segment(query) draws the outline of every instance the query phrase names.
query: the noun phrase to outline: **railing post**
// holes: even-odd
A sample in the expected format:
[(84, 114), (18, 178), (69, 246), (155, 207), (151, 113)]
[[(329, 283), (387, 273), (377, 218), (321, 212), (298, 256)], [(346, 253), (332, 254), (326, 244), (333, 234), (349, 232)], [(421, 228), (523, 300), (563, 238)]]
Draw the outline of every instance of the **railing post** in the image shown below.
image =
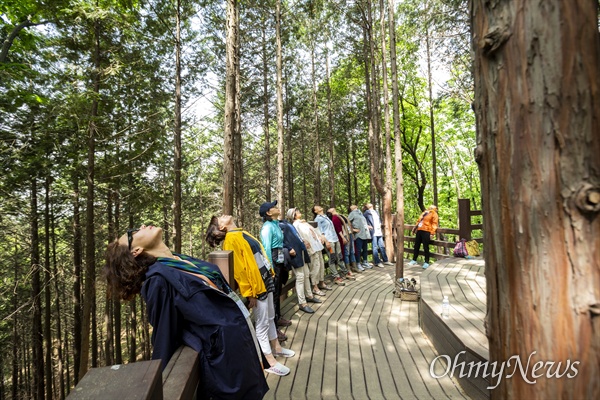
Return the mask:
[(227, 250), (229, 251), (214, 251), (208, 254), (208, 260), (209, 262), (218, 266), (225, 279), (234, 291), (237, 289), (237, 284), (234, 278), (234, 272), (233, 251)]
[(458, 221), (459, 239), (465, 238), (467, 240), (471, 240), (471, 220), (470, 199), (458, 199)]

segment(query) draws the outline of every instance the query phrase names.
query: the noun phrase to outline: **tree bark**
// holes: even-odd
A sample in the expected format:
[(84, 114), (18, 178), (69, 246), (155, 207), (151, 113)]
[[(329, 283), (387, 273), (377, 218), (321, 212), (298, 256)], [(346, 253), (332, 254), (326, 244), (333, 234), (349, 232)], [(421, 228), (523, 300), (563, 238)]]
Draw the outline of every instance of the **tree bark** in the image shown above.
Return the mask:
[(235, 83), (236, 87), (235, 94), (235, 125), (233, 145), (234, 145), (234, 163), (235, 195), (236, 212), (237, 220), (241, 226), (245, 226), (243, 209), (244, 207), (244, 186), (243, 171), (244, 171), (242, 154), (243, 146), (241, 126), (241, 91), (240, 84), (241, 80), (240, 61), (240, 37), (239, 2), (236, 1), (234, 12), (236, 38), (235, 51)]
[(315, 44), (312, 42), (311, 55), (311, 71), (312, 89), (314, 113), (315, 156), (314, 163), (314, 173), (315, 177), (314, 190), (314, 200), (315, 204), (321, 204), (322, 193), (321, 192), (321, 179), (320, 172), (321, 168), (320, 161), (320, 147), (319, 124), (317, 89), (315, 67)]
[[(487, 294), (487, 329), (491, 362), (504, 361), (517, 354), (525, 364), (531, 354), (531, 366), (539, 361), (561, 363), (561, 372), (569, 362), (577, 375), (560, 379), (546, 377), (547, 365), (541, 370), (535, 384), (528, 384), (518, 371), (511, 379), (502, 379), (491, 398), (600, 398), (600, 193), (600, 109), (599, 105), (600, 49), (596, 1), (570, 0), (546, 0), (503, 2), (476, 0), (471, 5), (472, 41), (475, 54), (475, 111), (477, 119), (477, 147), (475, 153), (481, 172)], [(534, 380), (530, 371), (526, 379)]]
[(435, 132), (434, 106), (433, 102), (432, 87), (431, 58), (430, 39), (429, 31), (427, 28), (426, 33), (426, 47), (427, 61), (428, 83), (429, 107), (431, 138), (432, 150), (432, 165), (433, 201), (434, 205), (438, 206), (438, 196), (437, 173), (436, 141)]
[(266, 190), (266, 201), (271, 201), (271, 176), (270, 153), (269, 117), (269, 113), (268, 74), (269, 72), (267, 58), (268, 60), (266, 32), (266, 22), (263, 18), (262, 35), (262, 49), (263, 71), (263, 110), (264, 126), (265, 148), (265, 168)]
[(227, 0), (227, 23), (226, 56), (225, 115), (224, 138), (224, 152), (223, 175), (223, 214), (233, 215), (234, 197), (234, 173), (235, 169), (234, 152), (234, 144), (235, 130), (237, 126), (235, 117), (236, 107), (236, 57), (237, 31), (236, 14), (237, 0)]
[[(12, 297), (13, 306), (12, 313), (12, 376), (11, 399), (18, 399), (19, 383), (19, 372), (20, 372), (18, 356), (19, 355), (18, 348), (21, 341), (18, 332), (18, 299), (17, 290), (13, 290)], [(14, 267), (14, 282), (19, 282), (19, 273), (22, 269), (22, 265), (19, 264), (20, 254), (16, 237), (15, 240)]]
[(334, 149), (333, 124), (331, 101), (330, 73), (329, 68), (330, 60), (328, 47), (326, 50), (326, 82), (327, 104), (328, 128), (328, 139), (329, 161), (328, 169), (329, 169), (330, 202), (330, 207), (336, 207), (335, 176)]
[(81, 294), (82, 266), (82, 236), (80, 218), (80, 201), (78, 168), (76, 167), (72, 170), (73, 190), (73, 257), (74, 271), (73, 294), (72, 298), (73, 304), (73, 342), (74, 382), (76, 385), (79, 381), (79, 366), (81, 362), (82, 322)]
[(285, 210), (284, 187), (284, 140), (283, 117), (283, 102), (282, 65), (282, 54), (281, 31), (281, 0), (276, 0), (276, 74), (277, 80), (276, 84), (277, 98), (277, 120), (278, 138), (277, 161), (277, 191), (278, 205), (281, 210)]
[(57, 357), (57, 373), (59, 382), (58, 393), (58, 398), (63, 399), (66, 397), (65, 390), (64, 368), (65, 364), (64, 359), (64, 343), (62, 335), (62, 318), (60, 290), (58, 278), (59, 275), (56, 248), (55, 216), (53, 206), (51, 202), (50, 207), (51, 237), (52, 241), (52, 263), (54, 279), (53, 278), (54, 290), (54, 300), (56, 307), (56, 325)]
[(98, 110), (100, 90), (100, 22), (96, 19), (94, 22), (94, 50), (93, 54), (94, 66), (94, 70), (92, 76), (94, 97), (93, 97), (88, 128), (88, 162), (87, 169), (86, 226), (86, 244), (85, 259), (86, 263), (85, 284), (83, 307), (82, 340), (81, 341), (81, 355), (79, 369), (79, 377), (83, 377), (88, 369), (90, 342), (90, 338), (92, 302), (95, 302), (95, 240), (94, 217), (94, 207), (95, 185), (94, 181), (95, 167), (95, 139), (97, 132), (96, 119), (98, 115)]
[(403, 277), (404, 267), (403, 256), (404, 242), (404, 197), (403, 188), (404, 182), (403, 178), (402, 155), (402, 137), (400, 129), (399, 95), (397, 65), (395, 25), (395, 11), (394, 0), (388, 0), (388, 18), (390, 42), (390, 65), (392, 76), (392, 99), (393, 121), (393, 130), (395, 142), (395, 151), (396, 193), (396, 210), (395, 227), (397, 236), (395, 245), (396, 251), (396, 278)]
[(51, 293), (50, 254), (50, 182), (51, 178), (48, 174), (45, 179), (44, 189), (45, 189), (44, 227), (44, 300), (45, 304), (44, 315), (44, 331), (45, 353), (45, 364), (46, 398), (51, 399), (55, 397), (53, 394), (52, 357), (52, 353), (51, 316), (52, 305), (51, 298)]
[(177, 8), (175, 14), (176, 19), (175, 46), (175, 91), (174, 140), (175, 144), (174, 155), (174, 186), (173, 191), (174, 237), (174, 242), (175, 252), (181, 253), (182, 240), (181, 191), (182, 146), (181, 141), (181, 120), (182, 122), (181, 113), (181, 0), (177, 0)]
[(41, 281), (38, 224), (38, 214), (37, 210), (38, 204), (38, 195), (36, 178), (34, 176), (31, 181), (31, 215), (30, 219), (31, 237), (32, 294), (33, 304), (32, 342), (33, 356), (33, 367), (34, 371), (33, 382), (33, 391), (37, 399), (45, 399), (44, 370), (43, 333), (42, 320), (41, 291)]
[(382, 68), (383, 93), (384, 109), (385, 143), (385, 185), (376, 187), (383, 198), (383, 217), (385, 244), (387, 256), (391, 262), (395, 258), (395, 253), (392, 230), (392, 167), (391, 144), (390, 122), (389, 99), (388, 84), (386, 46), (385, 5), (384, 0), (380, 0), (380, 16), (381, 38)]

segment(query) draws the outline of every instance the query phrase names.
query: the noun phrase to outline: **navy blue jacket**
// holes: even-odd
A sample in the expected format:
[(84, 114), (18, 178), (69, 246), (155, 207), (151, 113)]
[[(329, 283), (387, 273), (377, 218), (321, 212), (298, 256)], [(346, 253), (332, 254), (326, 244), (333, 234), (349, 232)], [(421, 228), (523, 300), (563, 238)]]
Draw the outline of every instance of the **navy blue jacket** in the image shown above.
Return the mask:
[(284, 247), (295, 250), (296, 254), (295, 256), (290, 256), (290, 263), (293, 268), (298, 268), (303, 267), (306, 261), (311, 260), (305, 245), (294, 226), (286, 220), (281, 220), (283, 221), (279, 221), (279, 225), (284, 235)]
[[(268, 388), (253, 339), (245, 318), (235, 302), (225, 294), (210, 287), (202, 280), (192, 275), (157, 261), (149, 267), (141, 293), (147, 305), (148, 319), (153, 328), (152, 337), (153, 350), (152, 359), (161, 359), (164, 368), (176, 349), (182, 345), (186, 345), (199, 352), (200, 362), (200, 380), (198, 391), (198, 399), (262, 399)], [(204, 263), (217, 271), (219, 267)]]

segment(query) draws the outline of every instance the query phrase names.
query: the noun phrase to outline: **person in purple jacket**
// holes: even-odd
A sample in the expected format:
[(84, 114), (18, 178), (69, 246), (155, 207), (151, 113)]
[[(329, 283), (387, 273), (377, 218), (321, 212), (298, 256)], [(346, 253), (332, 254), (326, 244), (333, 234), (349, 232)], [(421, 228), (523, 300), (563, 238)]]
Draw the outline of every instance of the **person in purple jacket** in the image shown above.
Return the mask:
[(172, 253), (162, 240), (162, 228), (142, 225), (139, 229), (133, 229), (111, 243), (107, 248), (105, 274), (109, 296), (129, 301), (140, 292), (146, 303), (148, 319), (153, 328), (152, 337), (153, 352), (152, 359), (161, 359), (163, 369), (177, 348), (185, 344), (198, 352), (200, 377), (197, 392), (197, 399), (262, 399), (268, 390), (261, 362), (263, 357), (248, 324), (246, 308), (229, 286), (215, 265), (185, 255)]

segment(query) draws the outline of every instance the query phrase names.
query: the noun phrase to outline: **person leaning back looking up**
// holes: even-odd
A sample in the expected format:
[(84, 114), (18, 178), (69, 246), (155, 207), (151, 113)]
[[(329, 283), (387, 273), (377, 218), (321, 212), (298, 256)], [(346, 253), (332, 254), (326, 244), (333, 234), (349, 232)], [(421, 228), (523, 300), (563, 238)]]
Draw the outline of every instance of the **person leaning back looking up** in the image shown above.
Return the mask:
[[(281, 317), (280, 298), (282, 287), (288, 281), (289, 273), (284, 264), (285, 259), (284, 250), (284, 236), (279, 224), (279, 219), (281, 212), (277, 205), (277, 200), (271, 202), (266, 202), (261, 205), (259, 209), (259, 214), (262, 218), (264, 222), (260, 234), (261, 241), (269, 260), (275, 271), (275, 289), (274, 293), (275, 319), (277, 326), (291, 326), (291, 321)], [(278, 330), (278, 337), (281, 342), (287, 339), (286, 335), (282, 332)]]
[(173, 354), (180, 346), (185, 345), (197, 351), (200, 359), (198, 399), (262, 399), (268, 389), (261, 364), (261, 356), (246, 318), (248, 314), (243, 304), (227, 283), (216, 266), (201, 260), (181, 254), (172, 253), (162, 240), (162, 228), (142, 225), (137, 229), (131, 229), (108, 245), (104, 270), (109, 296), (130, 301), (140, 292), (145, 301), (148, 319), (153, 328), (151, 340), (153, 347), (152, 359), (161, 359), (163, 370)]
[(211, 247), (215, 247), (222, 242), (222, 249), (233, 251), (234, 255), (234, 277), (239, 287), (241, 295), (248, 299), (248, 308), (253, 309), (254, 313), (256, 335), (262, 351), (270, 367), (265, 370), (266, 372), (282, 376), (289, 374), (290, 369), (276, 361), (275, 356), (294, 357), (295, 351), (281, 347), (279, 343), (274, 318), (275, 314), (273, 300), (274, 284), (273, 279), (274, 271), (266, 256), (263, 246), (249, 232), (237, 227), (231, 215), (223, 215), (219, 217), (212, 217), (206, 232), (206, 241)]

